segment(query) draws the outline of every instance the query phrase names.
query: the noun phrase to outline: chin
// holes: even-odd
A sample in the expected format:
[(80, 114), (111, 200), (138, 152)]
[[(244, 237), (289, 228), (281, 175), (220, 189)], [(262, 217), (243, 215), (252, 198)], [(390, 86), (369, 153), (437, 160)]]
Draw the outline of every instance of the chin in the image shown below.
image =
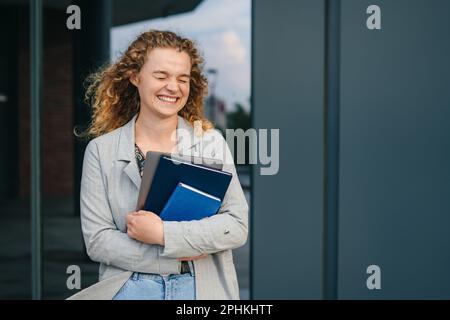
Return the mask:
[(156, 111), (157, 114), (164, 118), (170, 118), (178, 115), (179, 110), (182, 110), (179, 108), (170, 108), (170, 111), (169, 108), (157, 108)]
[(153, 104), (149, 104), (147, 107), (148, 112), (162, 119), (165, 119), (173, 117), (178, 115), (178, 112), (183, 108), (181, 104), (168, 105), (156, 103), (153, 102)]

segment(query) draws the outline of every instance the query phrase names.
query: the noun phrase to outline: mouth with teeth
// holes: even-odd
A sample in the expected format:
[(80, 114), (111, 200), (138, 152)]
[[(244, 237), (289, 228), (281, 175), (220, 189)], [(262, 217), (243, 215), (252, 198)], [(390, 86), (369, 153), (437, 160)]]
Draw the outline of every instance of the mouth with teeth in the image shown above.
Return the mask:
[(157, 98), (161, 101), (165, 103), (174, 104), (179, 100), (179, 97), (170, 96), (162, 95), (158, 95)]

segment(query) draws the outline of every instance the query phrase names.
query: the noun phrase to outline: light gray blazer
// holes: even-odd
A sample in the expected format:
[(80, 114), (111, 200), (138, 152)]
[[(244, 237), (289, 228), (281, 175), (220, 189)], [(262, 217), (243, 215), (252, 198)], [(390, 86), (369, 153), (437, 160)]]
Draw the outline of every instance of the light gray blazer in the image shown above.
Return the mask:
[(233, 261), (232, 250), (245, 244), (248, 236), (248, 206), (236, 173), (229, 149), (221, 134), (215, 130), (209, 130), (201, 136), (196, 135), (192, 126), (182, 118), (178, 117), (177, 133), (179, 153), (187, 155), (199, 155), (224, 161), (223, 170), (234, 174), (218, 214), (198, 221), (163, 221), (165, 246), (145, 244), (127, 237), (125, 215), (135, 210), (141, 179), (135, 157), (135, 115), (126, 125), (90, 141), (84, 155), (80, 197), (81, 213), (81, 225), (88, 255), (91, 259), (100, 263), (99, 274), (99, 282), (79, 292), (67, 299), (112, 299), (119, 290), (134, 272), (165, 274), (180, 274), (180, 257), (196, 256), (205, 253), (209, 254), (204, 258), (193, 261), (195, 273), (197, 299), (239, 299), (239, 291), (235, 268)]

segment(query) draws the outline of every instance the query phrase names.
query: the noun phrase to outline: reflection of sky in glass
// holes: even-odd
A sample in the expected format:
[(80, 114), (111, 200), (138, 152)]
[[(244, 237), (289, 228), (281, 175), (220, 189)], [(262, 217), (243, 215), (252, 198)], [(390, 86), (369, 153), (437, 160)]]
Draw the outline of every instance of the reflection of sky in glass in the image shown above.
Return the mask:
[(111, 32), (111, 51), (113, 59), (126, 49), (129, 43), (140, 33), (149, 29), (155, 29), (170, 30), (181, 34), (196, 41), (205, 57), (205, 69), (214, 68), (218, 70), (215, 94), (225, 100), (229, 111), (234, 109), (234, 103), (239, 102), (248, 110), (250, 94), (250, 63), (251, 55), (250, 51), (251, 17), (251, 0), (204, 0), (194, 11), (165, 18), (154, 19), (113, 28)]

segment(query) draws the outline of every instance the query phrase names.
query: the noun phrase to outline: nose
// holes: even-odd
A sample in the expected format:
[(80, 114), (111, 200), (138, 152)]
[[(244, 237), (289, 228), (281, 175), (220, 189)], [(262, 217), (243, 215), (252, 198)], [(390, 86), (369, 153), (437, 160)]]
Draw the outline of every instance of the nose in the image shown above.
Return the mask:
[(173, 92), (177, 92), (178, 90), (178, 85), (176, 81), (177, 80), (169, 80), (167, 84), (166, 85), (166, 89), (169, 91)]

